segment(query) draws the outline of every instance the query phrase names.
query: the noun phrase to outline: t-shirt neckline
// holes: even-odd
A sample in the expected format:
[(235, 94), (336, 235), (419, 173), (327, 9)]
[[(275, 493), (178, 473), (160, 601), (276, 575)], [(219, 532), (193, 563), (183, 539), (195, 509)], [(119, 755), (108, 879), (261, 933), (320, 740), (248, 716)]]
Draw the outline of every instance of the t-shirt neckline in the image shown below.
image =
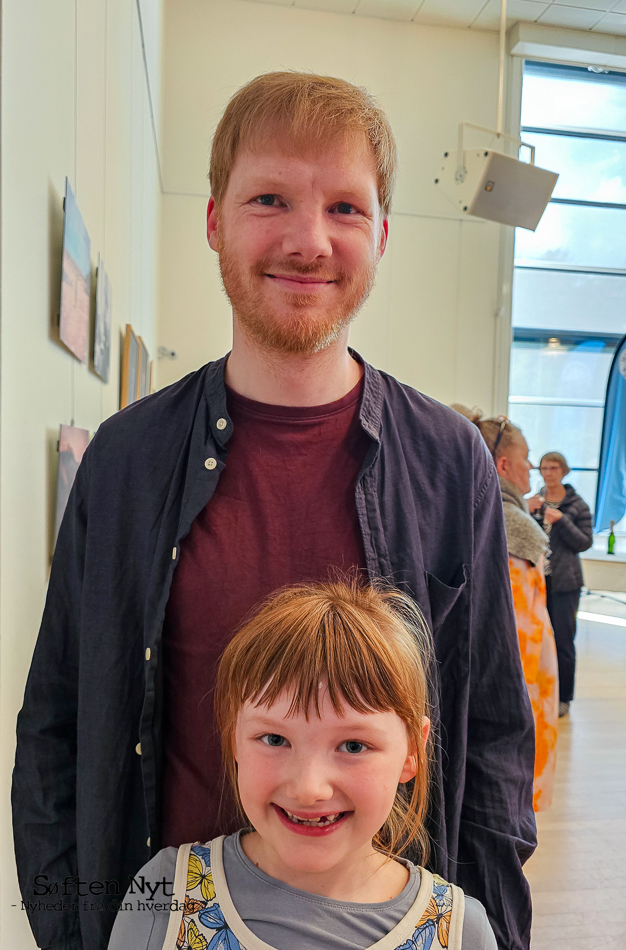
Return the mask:
[(372, 903), (345, 901), (323, 896), (300, 889), (272, 877), (254, 864), (245, 853), (241, 844), (242, 830), (233, 835), (235, 854), (246, 870), (268, 885), (284, 891), (297, 898), (322, 905), (329, 905), (337, 909), (352, 911), (369, 911), (384, 910), (393, 906), (406, 898), (414, 885), (414, 874), (419, 873), (418, 869), (410, 862), (402, 859), (396, 859), (405, 866), (409, 872), (409, 879), (400, 894), (390, 900)]
[(313, 420), (331, 416), (344, 411), (355, 405), (362, 397), (364, 385), (364, 373), (357, 383), (350, 391), (340, 398), (329, 403), (315, 406), (289, 406), (270, 404), (251, 399), (238, 393), (226, 384), (227, 403), (249, 415), (254, 415), (275, 420)]

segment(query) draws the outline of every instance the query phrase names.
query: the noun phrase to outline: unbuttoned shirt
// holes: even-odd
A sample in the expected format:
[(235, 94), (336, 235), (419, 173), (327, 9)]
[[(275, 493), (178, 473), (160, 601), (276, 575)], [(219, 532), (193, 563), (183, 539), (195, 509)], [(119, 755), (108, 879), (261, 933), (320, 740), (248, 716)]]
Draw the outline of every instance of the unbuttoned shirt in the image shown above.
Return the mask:
[[(81, 463), (58, 538), (44, 614), (18, 722), (18, 746), (13, 786), (14, 833), (20, 883), (38, 945), (53, 950), (105, 950), (115, 914), (112, 892), (123, 896), (131, 876), (158, 850), (161, 824), (163, 688), (161, 641), (166, 604), (182, 541), (212, 496), (225, 465), (233, 426), (228, 414), (224, 381), (226, 356), (109, 418), (98, 430)], [(433, 631), (436, 656), (433, 713), (436, 736), (429, 828), (433, 843), (430, 867), (484, 903), (501, 950), (528, 950), (530, 935), (530, 895), (521, 867), (536, 845), (532, 798), (535, 729), (522, 673), (511, 599), (501, 501), (495, 470), (478, 430), (455, 412), (364, 363), (364, 386), (359, 418), (370, 443), (356, 484), (355, 499), (369, 576), (387, 578), (417, 601)], [(54, 912), (45, 906), (60, 893), (68, 907)], [(42, 888), (56, 884), (57, 890), (42, 898)]]

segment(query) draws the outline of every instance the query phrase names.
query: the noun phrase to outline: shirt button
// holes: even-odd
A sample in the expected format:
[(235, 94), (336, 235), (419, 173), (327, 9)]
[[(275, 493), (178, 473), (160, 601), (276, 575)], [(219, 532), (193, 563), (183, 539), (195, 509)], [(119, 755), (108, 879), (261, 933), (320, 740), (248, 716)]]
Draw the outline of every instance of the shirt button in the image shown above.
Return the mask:
[(177, 555), (177, 549), (175, 546), (172, 551), (172, 560), (175, 560)]
[(209, 458), (207, 459), (206, 459), (204, 464), (206, 469), (208, 470), (212, 470), (216, 468), (217, 464), (215, 458)]
[(149, 661), (151, 657), (151, 650), (148, 646), (145, 651), (145, 657), (146, 661)]
[(141, 743), (138, 743), (135, 748), (136, 753), (139, 755), (143, 754), (142, 753)]
[(216, 426), (218, 430), (224, 430), (227, 426), (227, 420), (223, 418), (219, 418), (216, 423)]
[(146, 843), (149, 848), (151, 845), (151, 839), (149, 836)]

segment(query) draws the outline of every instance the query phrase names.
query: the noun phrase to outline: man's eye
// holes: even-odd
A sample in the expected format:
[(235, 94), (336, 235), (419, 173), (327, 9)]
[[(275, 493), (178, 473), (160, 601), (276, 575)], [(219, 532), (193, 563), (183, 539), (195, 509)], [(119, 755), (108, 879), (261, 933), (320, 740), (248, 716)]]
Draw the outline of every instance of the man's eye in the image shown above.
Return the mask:
[(339, 202), (336, 206), (337, 212), (340, 214), (344, 214), (348, 215), (353, 213), (356, 210), (353, 205), (347, 202)]
[(267, 745), (271, 747), (279, 747), (286, 743), (286, 739), (278, 734), (266, 734), (261, 737), (261, 741)]
[(365, 750), (366, 746), (361, 742), (354, 740), (349, 740), (339, 745), (339, 750), (347, 752), (351, 754), (357, 754)]
[(272, 194), (265, 194), (258, 196), (257, 201), (261, 204), (267, 206), (273, 206), (276, 200), (276, 196)]

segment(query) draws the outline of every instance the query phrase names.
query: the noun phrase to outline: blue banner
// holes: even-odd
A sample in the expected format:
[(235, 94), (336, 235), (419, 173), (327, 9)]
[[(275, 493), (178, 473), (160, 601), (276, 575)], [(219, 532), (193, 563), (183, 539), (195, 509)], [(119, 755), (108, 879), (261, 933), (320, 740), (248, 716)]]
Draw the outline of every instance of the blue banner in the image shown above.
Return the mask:
[(626, 335), (618, 345), (610, 370), (607, 386), (598, 478), (595, 518), (595, 531), (608, 530), (611, 521), (619, 522), (626, 512)]

